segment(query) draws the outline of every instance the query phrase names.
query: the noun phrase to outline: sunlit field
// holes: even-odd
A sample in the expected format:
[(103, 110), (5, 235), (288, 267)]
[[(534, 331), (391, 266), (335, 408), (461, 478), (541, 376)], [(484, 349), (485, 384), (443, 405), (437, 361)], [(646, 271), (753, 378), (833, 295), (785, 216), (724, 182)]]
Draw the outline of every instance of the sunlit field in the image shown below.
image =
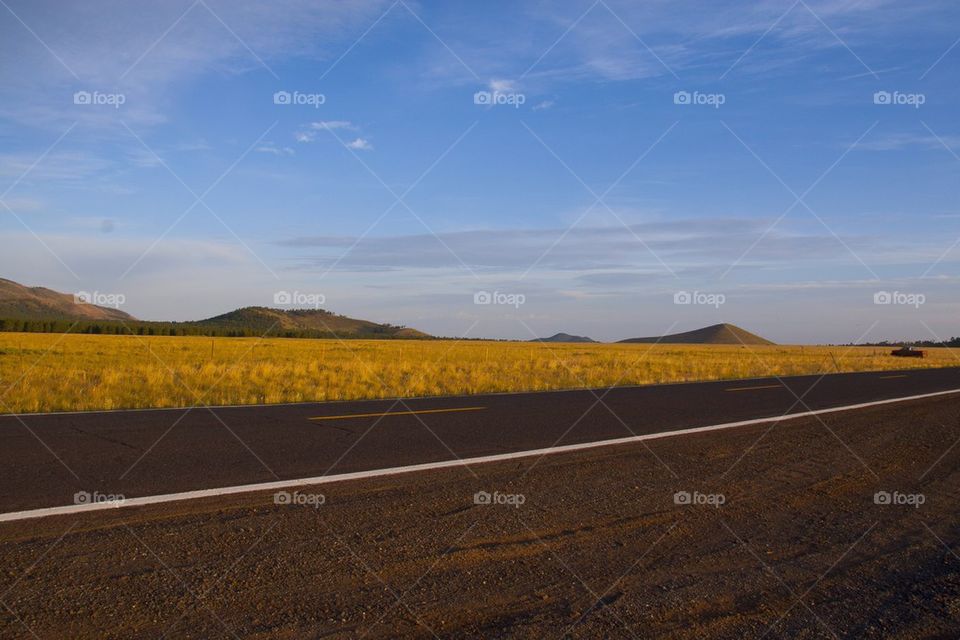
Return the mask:
[(728, 346), (620, 344), (557, 344), (444, 341), (359, 341), (227, 338), (106, 336), (4, 333), (0, 335), (0, 412), (26, 412), (292, 402), (592, 387), (690, 381), (958, 365), (957, 355), (946, 349), (930, 349), (926, 359), (892, 358), (888, 349), (868, 347)]

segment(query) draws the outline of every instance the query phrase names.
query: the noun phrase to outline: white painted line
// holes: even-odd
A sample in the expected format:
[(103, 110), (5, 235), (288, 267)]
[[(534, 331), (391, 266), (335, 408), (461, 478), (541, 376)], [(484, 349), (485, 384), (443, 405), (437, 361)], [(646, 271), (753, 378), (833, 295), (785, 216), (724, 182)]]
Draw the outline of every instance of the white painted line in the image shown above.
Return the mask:
[(122, 502), (89, 503), (38, 509), (0, 514), (0, 523), (62, 515), (77, 514), (97, 511), (240, 494), (293, 488), (364, 479), (511, 460), (521, 458), (550, 455), (595, 448), (634, 443), (642, 441), (797, 419), (826, 414), (960, 393), (960, 389), (949, 390), (790, 414), (783, 416), (762, 418), (613, 439), (492, 455), (325, 476), (243, 485), (127, 499)]

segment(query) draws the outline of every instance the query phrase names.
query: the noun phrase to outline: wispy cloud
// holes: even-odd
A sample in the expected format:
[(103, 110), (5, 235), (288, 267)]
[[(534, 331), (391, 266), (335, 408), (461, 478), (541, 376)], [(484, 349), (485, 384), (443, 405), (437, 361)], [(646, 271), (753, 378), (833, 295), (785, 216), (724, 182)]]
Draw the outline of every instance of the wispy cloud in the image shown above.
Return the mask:
[(937, 149), (942, 150), (944, 145), (956, 149), (960, 149), (960, 136), (953, 135), (941, 136), (901, 133), (873, 140), (863, 141), (856, 146), (860, 149), (875, 151), (891, 151), (909, 148)]
[[(472, 267), (489, 272), (522, 272), (539, 259), (538, 271), (603, 272), (627, 269), (668, 275), (654, 256), (634, 238), (634, 233), (675, 271), (683, 272), (725, 269), (769, 226), (769, 221), (754, 219), (699, 219), (680, 222), (651, 222), (630, 224), (630, 233), (619, 226), (574, 228), (556, 245), (564, 229), (514, 229), (447, 232), (438, 235), (372, 236), (361, 238), (342, 236), (306, 236), (279, 241), (280, 246), (299, 250), (301, 263), (309, 268), (325, 268), (335, 263), (341, 271), (392, 271), (400, 269), (444, 269), (457, 266), (451, 251)], [(832, 235), (805, 233), (779, 228), (767, 235), (755, 249), (746, 268), (755, 269), (778, 265), (817, 265), (827, 261), (845, 264), (851, 256)], [(874, 237), (848, 236), (843, 239), (863, 256), (881, 255), (885, 246)], [(936, 257), (935, 248), (931, 247), (921, 254), (929, 261)]]
[[(696, 0), (639, 3), (628, 0), (608, 0), (604, 3), (560, 2), (538, 4), (524, 9), (524, 19), (515, 21), (516, 27), (498, 25), (499, 36), (494, 43), (462, 35), (450, 45), (484, 77), (495, 78), (490, 84), (516, 88), (509, 79), (523, 77), (524, 90), (531, 95), (576, 82), (630, 81), (679, 75), (715, 79), (732, 64), (762, 35), (764, 40), (737, 65), (738, 73), (768, 73), (793, 67), (821, 52), (877, 45), (909, 23), (909, 18), (937, 8), (924, 2), (905, 6), (892, 0), (811, 0), (790, 10), (790, 2), (723, 3), (706, 9)], [(455, 61), (448, 60), (439, 46), (429, 72), (454, 84), (474, 82)], [(843, 53), (838, 70), (848, 76), (866, 71), (856, 58)]]
[(349, 121), (339, 120), (334, 120), (332, 121), (322, 121), (310, 123), (309, 128), (313, 130), (327, 130), (350, 129), (356, 129), (355, 125)]
[(274, 143), (269, 142), (261, 145), (255, 149), (257, 152), (271, 154), (277, 156), (291, 156), (295, 154), (295, 150), (293, 148), (286, 146), (281, 147), (274, 144)]
[[(333, 132), (338, 131), (347, 131), (354, 132), (359, 130), (358, 126), (352, 122), (347, 120), (313, 121), (294, 134), (295, 140), (300, 143), (312, 143), (325, 131)], [(371, 151), (375, 148), (367, 137), (358, 136), (350, 140), (343, 142), (344, 146), (352, 150)], [(335, 139), (340, 139), (338, 134)]]
[(47, 181), (53, 182), (62, 181), (79, 181), (101, 173), (116, 166), (115, 162), (98, 155), (76, 151), (65, 152), (55, 151), (49, 154), (37, 165), (37, 154), (15, 153), (0, 154), (0, 177), (18, 178), (28, 172), (27, 176), (21, 184), (28, 184)]
[[(136, 126), (153, 125), (168, 121), (172, 96), (197, 77), (213, 72), (226, 75), (250, 73), (271, 74), (270, 62), (282, 57), (305, 56), (331, 60), (341, 53), (353, 30), (369, 23), (390, 4), (385, 0), (359, 0), (348, 3), (319, 4), (300, 0), (287, 0), (270, 6), (251, 0), (134, 4), (97, 0), (76, 4), (43, 0), (27, 3), (10, 1), (14, 9), (41, 41), (5, 10), (6, 18), (0, 22), (0, 83), (5, 88), (0, 115), (34, 127), (60, 128), (77, 119), (92, 127), (115, 127), (118, 115)], [(120, 109), (81, 108), (73, 103), (72, 94), (78, 90), (124, 93), (125, 102)]]
[(13, 198), (7, 197), (3, 201), (6, 205), (17, 213), (33, 213), (41, 211), (45, 208), (42, 201), (36, 198), (22, 197)]

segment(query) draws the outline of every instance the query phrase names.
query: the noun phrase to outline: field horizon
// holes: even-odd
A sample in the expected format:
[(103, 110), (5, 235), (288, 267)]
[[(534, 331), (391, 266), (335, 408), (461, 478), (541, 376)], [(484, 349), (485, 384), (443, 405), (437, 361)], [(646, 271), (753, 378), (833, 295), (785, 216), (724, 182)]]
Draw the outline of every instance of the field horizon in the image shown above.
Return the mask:
[(17, 413), (268, 404), (543, 391), (797, 375), (945, 367), (960, 364), (950, 349), (930, 349), (925, 359), (891, 357), (889, 348), (873, 347), (786, 345), (722, 345), (599, 343), (552, 343), (467, 340), (348, 340), (326, 339), (0, 333), (0, 378), (8, 388), (0, 398), (0, 412)]

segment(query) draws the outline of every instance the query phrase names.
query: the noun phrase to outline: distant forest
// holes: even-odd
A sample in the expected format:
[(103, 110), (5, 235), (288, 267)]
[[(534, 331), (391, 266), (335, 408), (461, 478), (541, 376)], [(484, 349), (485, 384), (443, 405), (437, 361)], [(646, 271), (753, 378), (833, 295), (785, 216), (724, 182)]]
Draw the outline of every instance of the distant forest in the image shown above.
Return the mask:
[(899, 347), (905, 345), (911, 345), (919, 347), (960, 347), (960, 337), (953, 337), (948, 340), (942, 341), (920, 340), (912, 341), (908, 340), (895, 342), (885, 341), (873, 343), (861, 343), (857, 345), (848, 344), (843, 346), (860, 346), (883, 347)]
[(93, 320), (42, 320), (34, 319), (0, 318), (0, 332), (63, 333), (117, 335), (166, 336), (249, 337), (318, 338), (330, 338), (391, 339), (400, 327), (389, 325), (380, 325), (368, 328), (360, 332), (337, 332), (313, 329), (280, 329), (267, 332), (250, 327), (226, 326), (210, 323), (182, 322), (129, 321)]

